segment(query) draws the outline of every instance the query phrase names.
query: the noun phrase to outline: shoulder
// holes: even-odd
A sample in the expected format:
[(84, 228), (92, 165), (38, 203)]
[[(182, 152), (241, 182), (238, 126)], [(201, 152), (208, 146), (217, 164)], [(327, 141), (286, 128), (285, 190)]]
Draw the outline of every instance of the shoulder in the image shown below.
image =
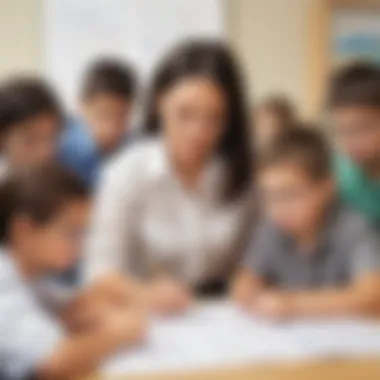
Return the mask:
[[(84, 131), (85, 127), (80, 120), (73, 118), (68, 118), (64, 124), (63, 127), (60, 138), (60, 145), (61, 149), (76, 151), (78, 151), (77, 147), (85, 148), (89, 143), (89, 138)], [(83, 151), (83, 149), (80, 150)]]
[(252, 231), (251, 237), (251, 241), (245, 254), (244, 264), (247, 266), (261, 274), (267, 269), (267, 265), (271, 265), (276, 262), (278, 252), (280, 252), (279, 245), (280, 242), (279, 237), (279, 230), (271, 221), (262, 219)]
[(271, 221), (265, 218), (261, 219), (252, 230), (252, 244), (256, 246), (258, 245), (262, 248), (266, 248), (270, 247), (274, 248), (277, 244), (281, 244), (283, 240), (283, 237), (278, 227)]
[(124, 185), (132, 182), (137, 183), (148, 181), (152, 177), (151, 174), (153, 174), (157, 163), (162, 157), (162, 143), (156, 139), (142, 139), (132, 145), (133, 146), (128, 146), (123, 149), (104, 165), (101, 176), (103, 181), (117, 183), (121, 185)]
[(360, 176), (358, 167), (348, 158), (338, 153), (334, 158), (334, 169), (340, 190), (347, 191), (347, 189), (355, 185), (357, 181)]
[(61, 136), (61, 140), (64, 141), (68, 141), (75, 138), (79, 131), (79, 122), (76, 118), (72, 117), (68, 117), (68, 118), (64, 120), (62, 127)]
[(336, 227), (339, 232), (340, 238), (350, 242), (354, 242), (361, 238), (370, 234), (375, 234), (375, 231), (371, 224), (359, 213), (346, 205), (341, 205), (338, 216), (336, 220)]
[(0, 292), (3, 294), (8, 291), (15, 286), (15, 284), (19, 282), (17, 271), (11, 259), (6, 252), (2, 249), (0, 249)]

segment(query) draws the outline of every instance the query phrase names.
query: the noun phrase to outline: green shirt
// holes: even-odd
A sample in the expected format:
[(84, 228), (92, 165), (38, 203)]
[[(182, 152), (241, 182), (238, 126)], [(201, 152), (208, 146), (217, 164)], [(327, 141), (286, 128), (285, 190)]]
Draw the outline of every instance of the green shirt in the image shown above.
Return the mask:
[(380, 227), (380, 180), (373, 180), (368, 177), (360, 167), (359, 167), (348, 158), (340, 155), (336, 157), (335, 164), (335, 168), (340, 196), (346, 203), (362, 213), (367, 220)]

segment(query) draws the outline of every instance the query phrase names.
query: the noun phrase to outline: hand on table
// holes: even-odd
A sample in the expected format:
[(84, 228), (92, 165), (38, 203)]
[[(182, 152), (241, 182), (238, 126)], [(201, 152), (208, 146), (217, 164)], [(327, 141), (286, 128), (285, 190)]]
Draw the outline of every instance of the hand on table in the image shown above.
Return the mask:
[(128, 278), (119, 274), (111, 274), (104, 277), (100, 278), (95, 282), (91, 285), (87, 292), (88, 296), (93, 297), (91, 298), (118, 305), (128, 305), (135, 302), (138, 298), (138, 295), (141, 290), (141, 285), (136, 281)]
[(136, 345), (145, 341), (147, 337), (148, 326), (146, 314), (141, 309), (133, 307), (128, 308), (123, 308), (113, 309), (109, 308), (104, 310), (99, 321), (98, 328), (103, 329), (114, 335), (116, 337), (120, 337), (120, 341), (128, 345)]
[(251, 306), (251, 312), (256, 315), (266, 318), (277, 320), (281, 320), (289, 318), (293, 315), (293, 308), (292, 301), (290, 296), (286, 294), (278, 292), (264, 292), (256, 297)]
[(192, 300), (192, 296), (190, 290), (185, 286), (173, 278), (165, 276), (159, 276), (149, 282), (146, 286), (146, 290), (148, 306), (155, 312), (166, 315), (183, 313), (188, 308)]
[(237, 304), (237, 306), (245, 310), (247, 310), (251, 306), (254, 294), (255, 285), (250, 273), (242, 271), (237, 274), (233, 280), (229, 291), (231, 299)]
[(99, 279), (88, 287), (84, 289), (80, 295), (63, 311), (62, 317), (64, 322), (70, 331), (77, 332), (97, 328), (101, 322), (105, 314), (112, 310), (123, 309), (125, 310), (133, 306), (142, 308), (141, 293), (141, 287), (137, 282), (116, 274), (112, 274)]

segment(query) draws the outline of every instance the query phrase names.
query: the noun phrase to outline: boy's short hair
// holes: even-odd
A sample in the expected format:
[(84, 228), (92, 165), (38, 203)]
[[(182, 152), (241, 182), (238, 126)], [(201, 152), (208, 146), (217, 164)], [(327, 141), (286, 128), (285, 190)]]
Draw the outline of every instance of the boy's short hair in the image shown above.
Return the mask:
[(13, 129), (17, 124), (22, 123), (43, 114), (50, 114), (57, 117), (59, 122), (63, 115), (62, 109), (59, 101), (51, 87), (41, 79), (29, 77), (19, 77), (8, 80), (0, 86), (0, 135), (3, 135)]
[(119, 60), (106, 58), (93, 62), (88, 68), (84, 75), (81, 92), (81, 97), (85, 100), (99, 94), (109, 94), (122, 97), (127, 100), (134, 96), (136, 88), (136, 80), (134, 70), (127, 64)]
[(50, 164), (37, 167), (24, 169), (12, 172), (4, 179), (0, 185), (0, 242), (6, 241), (8, 237), (9, 225), (14, 217), (20, 214), (24, 214), (28, 216), (37, 223), (46, 223), (60, 212), (62, 207), (69, 201), (78, 200), (87, 200), (90, 194), (88, 188), (72, 173), (66, 169), (56, 164)]
[(273, 113), (277, 117), (282, 121), (284, 126), (291, 126), (295, 122), (296, 118), (296, 108), (294, 104), (285, 96), (279, 95), (274, 95), (264, 99), (258, 106), (257, 110), (265, 111)]
[(331, 167), (332, 155), (330, 145), (328, 141), (325, 137), (322, 132), (318, 131), (316, 126), (302, 124), (293, 126), (293, 128), (275, 140), (269, 151), (264, 154), (259, 165), (261, 171), (272, 166), (284, 163), (291, 163), (300, 167), (310, 179), (318, 180), (327, 178), (331, 173)]
[(333, 109), (338, 107), (353, 106), (366, 106), (380, 108), (380, 68), (374, 64), (368, 63), (354, 63), (339, 70), (332, 76), (328, 96), (328, 108)]

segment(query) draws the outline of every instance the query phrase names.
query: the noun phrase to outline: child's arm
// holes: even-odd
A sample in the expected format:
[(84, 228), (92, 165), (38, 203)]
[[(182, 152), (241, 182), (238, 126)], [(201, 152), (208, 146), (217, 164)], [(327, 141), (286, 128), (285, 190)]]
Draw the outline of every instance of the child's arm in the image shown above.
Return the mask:
[(136, 280), (117, 274), (110, 274), (99, 279), (92, 284), (81, 290), (71, 302), (62, 310), (61, 319), (68, 329), (75, 332), (91, 329), (98, 324), (98, 320), (102, 318), (103, 312), (113, 308), (137, 306), (142, 303), (141, 296), (142, 285)]
[(37, 368), (37, 378), (49, 380), (69, 379), (84, 375), (94, 370), (105, 358), (124, 345), (129, 345), (138, 343), (143, 339), (145, 332), (145, 324), (143, 316), (138, 312), (130, 310), (117, 312), (113, 311), (104, 323), (102, 327), (90, 333), (69, 337), (59, 344), (50, 357), (44, 360)]
[(140, 282), (128, 279), (120, 275), (115, 274), (107, 276), (85, 289), (82, 293), (65, 311), (62, 316), (65, 323), (71, 330), (78, 331), (91, 329), (95, 325), (105, 309), (116, 307), (123, 307), (131, 305), (136, 305), (163, 314), (176, 314), (185, 311), (188, 307), (192, 299), (191, 291), (184, 285), (170, 276), (160, 275), (144, 282)]
[(380, 314), (380, 242), (378, 233), (372, 230), (370, 226), (360, 220), (355, 220), (355, 224), (349, 225), (350, 229), (346, 234), (350, 239), (346, 253), (347, 266), (351, 279), (351, 283), (343, 287), (329, 288), (323, 288), (319, 290), (288, 292), (268, 292), (257, 299), (252, 312), (276, 318), (281, 318), (303, 316), (335, 316), (339, 315), (364, 316), (374, 316)]
[(241, 307), (245, 309), (251, 308), (254, 301), (266, 288), (265, 279), (271, 271), (272, 265), (272, 257), (271, 253), (275, 250), (272, 246), (273, 238), (273, 229), (270, 223), (264, 220), (256, 228), (244, 256), (239, 270), (233, 279), (230, 288), (230, 294), (233, 300)]
[(247, 268), (241, 268), (237, 273), (233, 279), (230, 286), (230, 296), (235, 303), (241, 308), (246, 309), (250, 307), (255, 298), (261, 294), (265, 289), (265, 285), (263, 280), (258, 276), (254, 274)]
[(277, 319), (297, 317), (319, 317), (342, 316), (350, 315), (355, 316), (374, 317), (380, 315), (380, 274), (369, 274), (360, 278), (353, 284), (347, 287), (342, 288), (314, 291), (284, 292), (278, 291), (264, 293), (256, 299), (252, 309), (253, 313), (267, 317)]
[[(20, 290), (15, 298), (14, 286), (6, 286), (3, 290), (0, 300), (0, 328), (2, 332), (0, 336), (0, 347), (2, 355), (2, 360), (8, 365), (4, 369), (6, 377), (18, 379), (25, 378), (37, 373), (41, 379), (70, 379), (74, 378), (83, 371), (89, 371), (115, 350), (124, 345), (131, 345), (137, 343), (143, 338), (145, 330), (145, 319), (140, 309), (124, 308), (109, 310), (108, 314), (103, 312), (103, 318), (96, 328), (84, 333), (67, 337), (60, 324), (41, 308), (29, 294)], [(3, 279), (0, 285), (9, 285)]]
[(343, 288), (339, 289), (324, 290), (313, 292), (301, 292), (293, 294), (289, 298), (290, 304), (296, 315), (306, 316), (311, 315), (321, 316), (340, 315), (376, 316), (380, 310), (380, 243), (378, 233), (374, 231), (367, 224), (356, 222), (355, 229), (352, 233), (354, 246), (351, 251), (347, 252), (352, 277), (351, 284)]
[(188, 308), (192, 301), (192, 292), (187, 286), (175, 279), (169, 276), (163, 275), (159, 275), (145, 283), (140, 297), (145, 300), (146, 306), (154, 312), (161, 314), (176, 314), (184, 312)]
[(298, 316), (324, 316), (347, 315), (372, 316), (379, 315), (380, 309), (380, 274), (369, 274), (360, 278), (352, 285), (342, 289), (330, 290), (324, 290), (313, 292), (300, 292), (289, 295), (289, 302), (294, 314)]

